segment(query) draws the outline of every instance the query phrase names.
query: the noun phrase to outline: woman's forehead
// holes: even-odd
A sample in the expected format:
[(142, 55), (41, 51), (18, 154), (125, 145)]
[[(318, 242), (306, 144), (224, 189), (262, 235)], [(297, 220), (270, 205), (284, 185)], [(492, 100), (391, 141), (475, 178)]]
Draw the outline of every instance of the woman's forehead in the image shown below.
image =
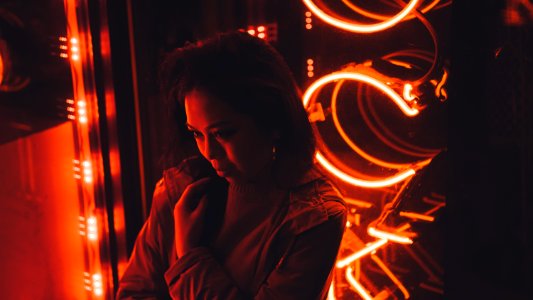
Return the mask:
[(196, 128), (205, 128), (218, 123), (241, 123), (246, 121), (249, 117), (236, 111), (226, 103), (218, 98), (200, 90), (193, 90), (185, 96), (185, 111), (188, 124)]

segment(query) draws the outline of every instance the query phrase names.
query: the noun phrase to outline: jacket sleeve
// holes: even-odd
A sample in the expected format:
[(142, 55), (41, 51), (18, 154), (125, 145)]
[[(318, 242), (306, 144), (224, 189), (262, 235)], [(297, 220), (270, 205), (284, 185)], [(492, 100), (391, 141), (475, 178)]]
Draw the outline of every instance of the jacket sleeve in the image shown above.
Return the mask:
[(332, 271), (344, 231), (346, 220), (346, 210), (344, 205), (337, 202), (328, 210), (329, 216), (326, 221), (295, 236), (287, 250), (271, 273), (265, 278), (255, 295), (244, 295), (234, 284), (221, 265), (217, 261), (208, 248), (200, 247), (193, 249), (169, 268), (165, 275), (172, 299), (307, 299), (325, 299), (331, 280)]
[(168, 256), (164, 252), (160, 243), (162, 237), (163, 231), (161, 227), (162, 222), (159, 211), (166, 202), (166, 193), (163, 182), (159, 181), (154, 192), (152, 207), (149, 216), (138, 235), (131, 255), (124, 273), (120, 280), (116, 299), (170, 299), (168, 292), (168, 288), (165, 282), (163, 275), (167, 268), (164, 257)]

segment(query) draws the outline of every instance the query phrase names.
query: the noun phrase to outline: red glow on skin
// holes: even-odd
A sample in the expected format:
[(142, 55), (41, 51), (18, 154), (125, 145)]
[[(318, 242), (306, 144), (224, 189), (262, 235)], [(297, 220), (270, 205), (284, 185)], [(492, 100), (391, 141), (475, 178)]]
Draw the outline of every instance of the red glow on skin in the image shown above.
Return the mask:
[(237, 112), (225, 103), (201, 91), (193, 90), (185, 97), (185, 111), (187, 118), (187, 125), (189, 129), (195, 136), (196, 143), (200, 152), (212, 165), (219, 176), (224, 177), (231, 182), (247, 182), (261, 180), (265, 173), (272, 160), (272, 153), (273, 137), (266, 137), (257, 127), (250, 117)]

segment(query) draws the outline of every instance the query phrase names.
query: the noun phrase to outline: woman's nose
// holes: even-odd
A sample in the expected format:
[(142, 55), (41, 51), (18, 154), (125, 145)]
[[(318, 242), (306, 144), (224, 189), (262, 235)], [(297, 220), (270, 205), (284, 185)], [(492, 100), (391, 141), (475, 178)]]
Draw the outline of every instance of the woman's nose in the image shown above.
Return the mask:
[(204, 146), (204, 154), (205, 158), (209, 160), (219, 158), (221, 151), (221, 147), (218, 142), (215, 138), (210, 137), (205, 139)]

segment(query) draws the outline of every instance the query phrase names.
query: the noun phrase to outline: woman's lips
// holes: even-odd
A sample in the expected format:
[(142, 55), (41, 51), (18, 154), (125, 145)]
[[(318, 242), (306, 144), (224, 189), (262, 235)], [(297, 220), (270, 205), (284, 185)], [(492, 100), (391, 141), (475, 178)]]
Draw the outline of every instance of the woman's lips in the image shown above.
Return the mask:
[(217, 173), (227, 173), (229, 170), (229, 168), (224, 166), (220, 166), (217, 164), (212, 164), (213, 167)]

